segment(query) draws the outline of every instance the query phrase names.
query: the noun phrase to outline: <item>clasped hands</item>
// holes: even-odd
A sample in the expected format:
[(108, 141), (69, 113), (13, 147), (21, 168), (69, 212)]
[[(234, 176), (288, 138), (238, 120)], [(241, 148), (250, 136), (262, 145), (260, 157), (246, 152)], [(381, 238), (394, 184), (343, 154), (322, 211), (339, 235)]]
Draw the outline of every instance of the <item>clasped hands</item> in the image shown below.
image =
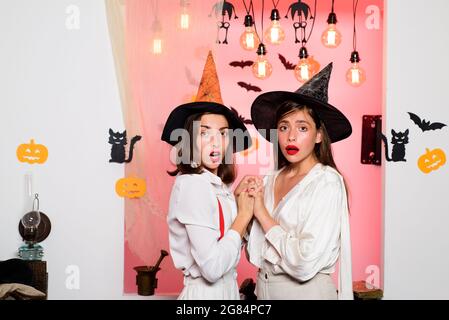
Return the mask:
[(258, 221), (265, 233), (273, 227), (278, 224), (271, 216), (266, 209), (264, 202), (264, 187), (262, 177), (257, 176), (246, 175), (240, 182), (234, 192), (234, 194), (237, 200), (238, 210), (239, 214), (243, 214), (252, 219), (254, 216)]

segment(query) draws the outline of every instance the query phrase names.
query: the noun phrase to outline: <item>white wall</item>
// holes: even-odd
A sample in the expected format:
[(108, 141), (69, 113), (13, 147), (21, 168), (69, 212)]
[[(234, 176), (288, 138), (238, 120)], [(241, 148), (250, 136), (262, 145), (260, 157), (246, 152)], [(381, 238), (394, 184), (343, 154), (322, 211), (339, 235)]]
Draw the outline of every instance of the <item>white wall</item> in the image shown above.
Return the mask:
[[(123, 268), (123, 201), (115, 196), (114, 184), (123, 174), (122, 166), (109, 164), (108, 128), (123, 129), (123, 124), (103, 4), (103, 0), (40, 0), (2, 0), (0, 15), (0, 146), (2, 151), (0, 161), (0, 259), (13, 258), (21, 242), (17, 230), (18, 219), (31, 207), (25, 193), (24, 175), (33, 172), (35, 184), (34, 191), (40, 194), (42, 210), (50, 216), (53, 224), (52, 235), (43, 243), (50, 277), (49, 299), (75, 299), (122, 298)], [(386, 299), (448, 298), (449, 241), (447, 236), (449, 223), (449, 165), (428, 177), (418, 170), (416, 161), (426, 148), (442, 148), (449, 153), (449, 129), (422, 134), (411, 122), (406, 112), (411, 111), (429, 120), (449, 122), (449, 106), (446, 86), (449, 69), (449, 39), (446, 33), (446, 14), (449, 10), (449, 2), (445, 0), (426, 1), (424, 12), (421, 0), (387, 0), (386, 86), (385, 131), (410, 129), (410, 143), (407, 147), (408, 162), (404, 164), (388, 163), (385, 168), (385, 196), (384, 289)], [(28, 165), (17, 162), (15, 153), (16, 147), (32, 138), (49, 148), (49, 160), (43, 165)], [(80, 290), (69, 290), (66, 286), (66, 268), (72, 264), (80, 269)], [(73, 4), (80, 9), (80, 30), (66, 29), (66, 8)]]
[[(53, 226), (51, 235), (43, 244), (49, 272), (49, 299), (78, 299), (121, 298), (123, 288), (123, 241), (124, 219), (123, 201), (114, 194), (115, 181), (122, 176), (124, 171), (122, 166), (108, 163), (110, 148), (108, 141), (108, 127), (123, 130), (123, 123), (103, 0), (13, 0), (2, 0), (0, 6), (0, 126), (1, 130), (0, 189), (0, 260), (14, 257), (21, 242), (17, 227), (20, 218), (31, 206), (25, 200), (24, 174), (32, 172), (35, 179), (35, 191), (40, 194), (41, 208), (51, 219)], [(30, 165), (17, 162), (16, 147), (32, 138), (49, 148), (49, 160), (43, 165)], [(80, 271), (80, 290), (67, 290), (66, 285), (66, 268), (70, 265), (78, 266)], [(74, 5), (80, 10), (80, 30), (70, 30), (66, 29), (66, 21), (72, 12), (66, 13), (68, 5)]]
[(449, 70), (449, 37), (447, 33), (447, 13), (449, 9), (449, 1), (443, 0), (422, 1), (418, 0), (387, 0), (387, 58), (386, 81), (387, 86), (386, 99), (386, 130), (389, 138), (391, 129), (403, 130), (410, 128), (410, 143), (407, 147), (407, 164), (388, 163), (385, 168), (384, 257), (384, 283), (385, 299), (449, 299), (448, 287), (449, 283), (449, 205), (449, 165), (427, 176), (417, 169), (417, 159), (425, 152), (425, 148), (441, 148), (449, 155), (449, 127), (443, 130), (423, 133), (409, 119), (407, 112), (414, 112), (427, 120), (439, 121), (449, 124), (449, 103), (447, 86)]

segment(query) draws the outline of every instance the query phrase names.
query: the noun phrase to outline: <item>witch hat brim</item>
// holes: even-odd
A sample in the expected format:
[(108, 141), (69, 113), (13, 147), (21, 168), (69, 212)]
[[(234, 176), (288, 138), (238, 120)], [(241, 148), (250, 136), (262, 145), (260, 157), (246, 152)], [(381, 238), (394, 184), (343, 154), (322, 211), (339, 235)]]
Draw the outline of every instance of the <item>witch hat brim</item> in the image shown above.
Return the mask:
[[(193, 103), (184, 104), (179, 106), (172, 111), (167, 120), (163, 130), (161, 139), (174, 147), (181, 139), (181, 135), (177, 134), (172, 135), (176, 129), (183, 129), (185, 125), (186, 119), (192, 115), (205, 113), (220, 114), (226, 117), (229, 127), (233, 132), (231, 135), (234, 143), (233, 152), (239, 152), (248, 149), (251, 145), (251, 138), (245, 125), (231, 110), (224, 105), (212, 102), (191, 102)], [(238, 137), (239, 133), (243, 136)]]
[(265, 93), (257, 97), (252, 106), (251, 111), (251, 117), (255, 127), (259, 130), (261, 129), (265, 129), (266, 133), (261, 135), (270, 142), (273, 137), (270, 137), (269, 130), (277, 128), (276, 117), (277, 107), (286, 101), (293, 101), (307, 106), (314, 109), (320, 118), (324, 123), (332, 143), (347, 139), (352, 133), (352, 128), (350, 123), (343, 113), (333, 106), (313, 98), (293, 92), (279, 91), (274, 91)]
[(242, 120), (230, 109), (223, 105), (217, 73), (211, 52), (209, 52), (204, 69), (202, 78), (195, 102), (183, 104), (175, 108), (170, 114), (166, 122), (162, 133), (161, 140), (166, 142), (173, 146), (179, 143), (181, 139), (181, 135), (177, 134), (171, 134), (178, 129), (184, 129), (186, 121), (191, 115), (206, 113), (219, 114), (224, 115), (228, 122), (229, 128), (233, 130), (231, 135), (233, 142), (233, 152), (239, 152), (248, 149), (251, 145), (251, 138), (247, 129)]
[(341, 111), (327, 102), (327, 92), (332, 64), (330, 64), (319, 73), (296, 92), (280, 91), (274, 91), (261, 94), (256, 98), (251, 107), (251, 117), (254, 125), (258, 130), (264, 129), (261, 133), (264, 138), (272, 142), (273, 137), (270, 136), (270, 129), (277, 129), (276, 116), (277, 110), (281, 104), (287, 101), (297, 102), (315, 110), (319, 118), (323, 121), (332, 143), (340, 141), (349, 137), (352, 132), (352, 127), (349, 121)]

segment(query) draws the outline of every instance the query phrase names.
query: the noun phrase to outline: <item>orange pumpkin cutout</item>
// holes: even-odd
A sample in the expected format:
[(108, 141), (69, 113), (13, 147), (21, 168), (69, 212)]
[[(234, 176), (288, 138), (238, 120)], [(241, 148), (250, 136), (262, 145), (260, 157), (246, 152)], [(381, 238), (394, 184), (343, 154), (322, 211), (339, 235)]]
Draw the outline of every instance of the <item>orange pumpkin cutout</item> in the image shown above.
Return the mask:
[(146, 189), (146, 183), (144, 179), (134, 177), (125, 178), (119, 179), (116, 183), (115, 189), (117, 194), (121, 197), (130, 198), (139, 198), (145, 195)]
[(245, 157), (246, 157), (253, 152), (258, 150), (259, 148), (259, 141), (258, 137), (253, 137), (252, 135), (251, 140), (252, 138), (252, 143), (251, 147), (247, 149), (240, 152), (241, 155)]
[(31, 139), (29, 144), (23, 144), (19, 145), (16, 151), (16, 154), (19, 161), (31, 164), (41, 164), (45, 163), (48, 157), (48, 149), (44, 145), (40, 144), (35, 144), (34, 139)]
[(419, 159), (418, 162), (418, 166), (421, 171), (426, 174), (428, 174), (433, 171), (435, 171), (442, 167), (446, 162), (446, 156), (443, 150), (441, 149), (436, 149), (431, 151), (428, 149), (426, 149), (426, 154), (422, 155)]

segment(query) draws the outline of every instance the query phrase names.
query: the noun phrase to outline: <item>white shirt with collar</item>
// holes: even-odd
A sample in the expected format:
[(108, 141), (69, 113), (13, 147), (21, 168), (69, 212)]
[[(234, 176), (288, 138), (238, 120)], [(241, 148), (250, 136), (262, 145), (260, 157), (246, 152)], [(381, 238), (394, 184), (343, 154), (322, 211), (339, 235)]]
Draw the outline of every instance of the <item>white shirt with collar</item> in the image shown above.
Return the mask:
[(274, 209), (274, 189), (275, 181), (282, 169), (266, 177), (264, 200), (266, 208), (271, 215), (279, 224), (273, 227), (265, 234), (259, 223), (255, 219), (250, 231), (247, 247), (247, 251), (251, 263), (274, 274), (287, 274), (301, 282), (312, 279), (317, 273), (324, 273), (329, 274), (335, 272), (335, 264), (340, 256), (339, 283), (339, 299), (353, 299), (351, 251), (349, 217), (345, 185), (342, 177), (334, 168), (317, 163), (299, 183), (288, 192)]
[[(237, 214), (237, 208), (234, 195), (227, 185), (216, 175), (207, 170), (203, 170), (202, 174), (186, 174), (177, 176), (172, 191), (169, 204), (169, 210), (167, 220), (169, 228), (169, 241), (171, 254), (175, 267), (182, 270), (185, 276), (195, 278), (202, 277), (210, 283), (214, 283), (229, 272), (234, 272), (234, 279), (236, 279), (235, 269), (240, 259), (241, 245), (241, 238), (238, 232), (230, 228)], [(224, 236), (220, 240), (219, 211), (217, 197), (221, 203), (224, 219), (225, 229)]]

